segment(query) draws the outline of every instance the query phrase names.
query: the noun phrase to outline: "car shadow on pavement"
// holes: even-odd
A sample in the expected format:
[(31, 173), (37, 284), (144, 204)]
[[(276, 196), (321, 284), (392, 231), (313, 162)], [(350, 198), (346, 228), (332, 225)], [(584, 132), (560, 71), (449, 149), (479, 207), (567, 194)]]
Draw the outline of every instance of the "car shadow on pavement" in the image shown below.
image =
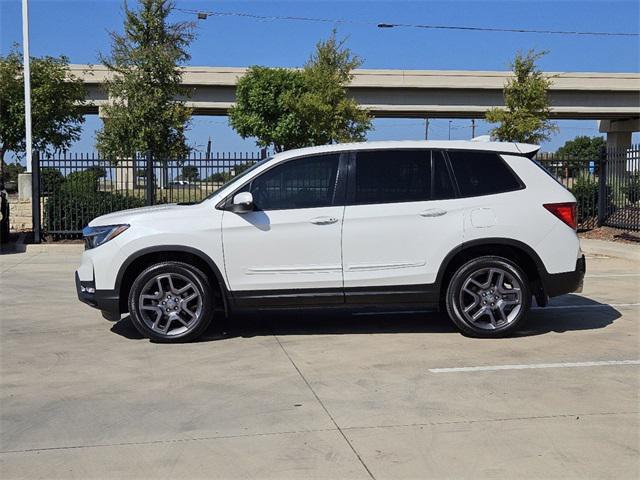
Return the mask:
[[(424, 311), (370, 311), (358, 312), (339, 310), (275, 310), (238, 313), (230, 320), (220, 321), (211, 326), (197, 342), (218, 341), (233, 338), (250, 338), (258, 336), (369, 334), (435, 333), (459, 333), (445, 313)], [(550, 308), (533, 308), (525, 325), (511, 336), (512, 338), (540, 335), (552, 332), (561, 333), (570, 331), (591, 330), (605, 328), (621, 317), (621, 313), (609, 305), (578, 295), (566, 295), (553, 300)], [(139, 340), (144, 338), (134, 327), (128, 315), (112, 326), (111, 331), (126, 338)]]

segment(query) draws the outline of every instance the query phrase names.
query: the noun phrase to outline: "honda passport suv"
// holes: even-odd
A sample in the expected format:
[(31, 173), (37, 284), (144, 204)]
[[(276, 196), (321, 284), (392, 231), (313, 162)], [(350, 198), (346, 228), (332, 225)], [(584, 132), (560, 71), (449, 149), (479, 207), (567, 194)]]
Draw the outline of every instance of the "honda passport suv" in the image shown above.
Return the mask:
[(101, 310), (106, 318), (117, 321), (127, 311), (137, 330), (154, 341), (181, 342), (196, 339), (216, 319), (225, 318), (242, 309), (319, 307), (388, 308), (442, 308), (464, 334), (480, 337), (505, 336), (522, 326), (533, 299), (544, 307), (550, 297), (581, 290), (586, 266), (576, 233), (576, 205), (574, 196), (532, 159), (539, 147), (525, 144), (464, 141), (397, 141), (331, 145), (284, 152), (251, 166), (197, 205), (161, 205), (112, 213), (94, 219), (83, 231), (86, 248), (75, 277), (79, 300)]

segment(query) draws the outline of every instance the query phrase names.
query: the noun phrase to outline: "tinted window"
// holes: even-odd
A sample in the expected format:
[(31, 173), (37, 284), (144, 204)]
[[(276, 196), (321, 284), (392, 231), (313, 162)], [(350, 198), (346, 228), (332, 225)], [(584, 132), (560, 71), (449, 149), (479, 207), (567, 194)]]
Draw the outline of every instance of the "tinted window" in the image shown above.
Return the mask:
[(275, 167), (261, 175), (251, 182), (250, 188), (256, 207), (261, 210), (270, 210), (323, 207), (332, 205), (337, 175), (339, 160), (339, 154), (334, 154), (302, 158), (290, 161)]
[(452, 168), (462, 196), (467, 197), (501, 193), (520, 189), (521, 185), (515, 175), (498, 155), (493, 153), (466, 151), (449, 152)]
[(411, 202), (429, 200), (431, 183), (430, 170), (431, 152), (423, 150), (381, 150), (373, 151), (358, 152), (356, 160), (355, 203), (361, 204)]

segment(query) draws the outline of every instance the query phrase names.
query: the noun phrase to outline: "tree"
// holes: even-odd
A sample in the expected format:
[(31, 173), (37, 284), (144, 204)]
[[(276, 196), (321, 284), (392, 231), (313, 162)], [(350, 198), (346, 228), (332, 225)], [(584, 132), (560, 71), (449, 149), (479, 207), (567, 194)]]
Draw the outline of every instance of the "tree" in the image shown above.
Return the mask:
[(27, 170), (24, 166), (17, 162), (12, 163), (5, 164), (5, 181), (12, 181), (17, 183), (19, 174), (23, 173)]
[(104, 126), (97, 134), (97, 148), (105, 156), (115, 161), (120, 158), (133, 158), (138, 154), (149, 152), (157, 159), (183, 158), (190, 150), (187, 145), (185, 135), (190, 119), (191, 111), (180, 98), (186, 96), (188, 92), (182, 87), (180, 66), (190, 59), (187, 49), (193, 38), (193, 24), (189, 22), (168, 23), (168, 18), (175, 5), (169, 0), (139, 0), (139, 10), (131, 10), (125, 2), (124, 34), (111, 33), (112, 47), (110, 57), (100, 56), (102, 62), (113, 75), (105, 83), (111, 101), (104, 109)]
[(187, 165), (182, 167), (182, 170), (181, 179), (184, 180), (191, 182), (197, 181), (199, 177), (199, 173), (198, 168), (192, 165)]
[(371, 120), (369, 112), (361, 108), (354, 99), (347, 96), (346, 87), (353, 77), (352, 70), (362, 65), (362, 60), (345, 47), (346, 39), (337, 40), (335, 28), (327, 40), (318, 42), (315, 51), (305, 66), (303, 72), (306, 90), (294, 103), (294, 110), (305, 126), (310, 145), (317, 145), (353, 141), (363, 141), (367, 132), (371, 127)]
[(229, 117), (230, 124), (243, 138), (256, 137), (256, 144), (261, 147), (272, 147), (277, 151), (301, 147), (345, 141), (362, 141), (371, 126), (370, 114), (346, 95), (346, 87), (352, 76), (352, 70), (361, 64), (361, 60), (344, 46), (345, 40), (338, 41), (334, 30), (328, 40), (318, 43), (314, 53), (302, 70), (277, 69), (255, 66), (250, 68), (246, 75), (239, 81), (236, 90), (236, 105), (230, 110)]
[(583, 160), (596, 160), (600, 158), (602, 149), (606, 147), (606, 140), (602, 137), (579, 136), (571, 140), (566, 141), (564, 145), (557, 150), (557, 154), (567, 157)]
[(546, 54), (546, 52), (536, 52), (531, 50), (524, 55), (518, 52), (512, 64), (514, 77), (508, 80), (503, 92), (506, 109), (498, 108), (493, 108), (487, 112), (486, 117), (487, 121), (501, 124), (492, 130), (491, 134), (501, 141), (532, 143), (537, 144), (549, 139), (551, 134), (557, 131), (557, 126), (548, 120), (550, 109), (548, 92), (551, 82), (536, 66), (536, 61)]
[[(68, 60), (65, 56), (55, 57), (31, 58), (32, 135), (33, 148), (42, 151), (57, 151), (66, 149), (79, 138), (84, 119), (81, 110), (85, 95), (83, 82), (69, 73)], [(0, 56), (0, 182), (4, 177), (5, 154), (10, 151), (19, 156), (25, 153), (24, 80), (22, 57), (15, 48), (6, 56)]]
[(229, 110), (229, 123), (242, 138), (256, 137), (257, 146), (266, 147), (272, 146), (276, 151), (281, 151), (304, 146), (308, 144), (304, 129), (303, 123), (294, 110), (294, 103), (304, 91), (304, 79), (300, 71), (277, 68), (272, 68), (253, 66), (247, 72), (238, 82), (236, 89), (236, 105)]

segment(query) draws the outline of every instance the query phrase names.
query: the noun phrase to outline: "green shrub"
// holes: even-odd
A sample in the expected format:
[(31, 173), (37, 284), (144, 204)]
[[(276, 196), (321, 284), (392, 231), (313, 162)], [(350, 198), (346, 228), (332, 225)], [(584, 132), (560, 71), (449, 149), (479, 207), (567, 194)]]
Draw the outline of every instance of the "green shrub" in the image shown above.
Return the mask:
[(40, 171), (40, 175), (41, 195), (50, 195), (58, 190), (65, 179), (59, 169), (50, 167), (43, 167)]
[(640, 173), (635, 173), (630, 176), (626, 185), (624, 185), (622, 189), (625, 195), (629, 202), (633, 204), (637, 203), (640, 199)]
[(45, 231), (50, 232), (55, 236), (55, 231), (72, 231), (79, 232), (93, 219), (101, 215), (130, 208), (141, 207), (145, 205), (144, 199), (105, 192), (98, 191), (99, 178), (104, 176), (104, 171), (94, 168), (75, 172), (70, 174), (60, 182), (58, 188), (51, 191), (46, 199), (44, 207), (44, 221)]
[(104, 192), (75, 192), (65, 191), (47, 198), (45, 205), (44, 217), (45, 231), (49, 232), (62, 231), (72, 231), (79, 232), (93, 219), (99, 216), (116, 211), (144, 206), (144, 201), (139, 198)]
[[(597, 178), (587, 176), (583, 175), (578, 177), (571, 190), (576, 198), (577, 204), (578, 223), (583, 223), (598, 216), (599, 190), (599, 183)], [(605, 189), (606, 194), (605, 205), (612, 205), (612, 189), (608, 184)]]
[(26, 168), (16, 161), (13, 163), (6, 163), (4, 171), (5, 176), (4, 179), (5, 183), (12, 182), (17, 184), (19, 174), (26, 172)]

